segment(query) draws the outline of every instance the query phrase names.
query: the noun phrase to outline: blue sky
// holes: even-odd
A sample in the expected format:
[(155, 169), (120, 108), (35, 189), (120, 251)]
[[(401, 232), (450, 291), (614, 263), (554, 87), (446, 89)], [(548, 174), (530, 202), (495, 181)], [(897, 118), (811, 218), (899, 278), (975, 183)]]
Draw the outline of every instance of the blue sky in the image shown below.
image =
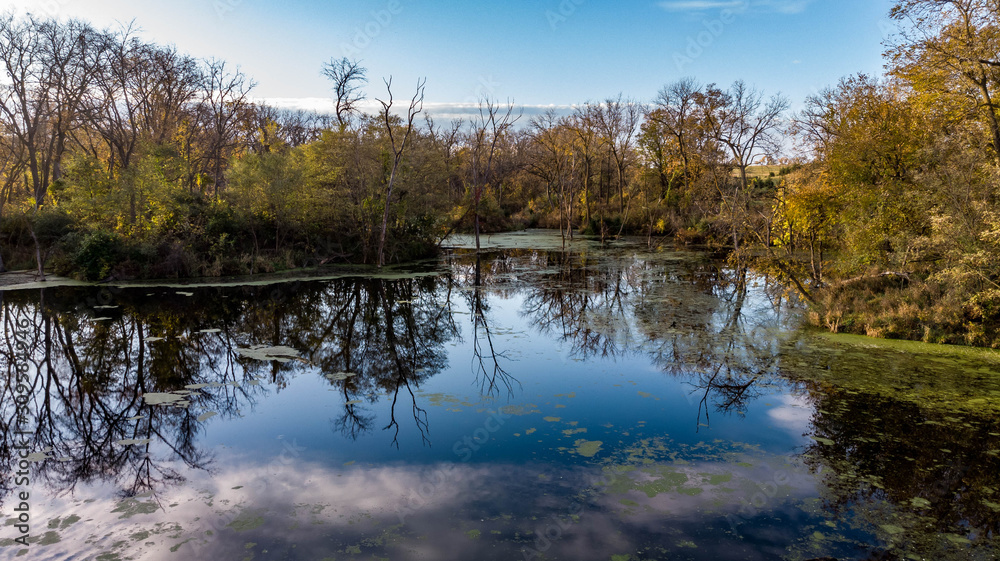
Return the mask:
[(725, 85), (740, 77), (769, 93), (783, 92), (797, 108), (810, 93), (854, 72), (880, 73), (891, 0), (628, 0), (613, 2), (593, 0), (509, 0), (502, 2), (466, 2), (450, 0), (377, 0), (373, 2), (298, 0), (12, 0), (18, 8), (61, 17), (82, 17), (102, 27), (134, 19), (147, 39), (177, 45), (179, 49), (199, 57), (217, 56), (239, 65), (258, 82), (256, 97), (282, 100), (283, 104), (309, 106), (329, 95), (328, 83), (319, 75), (322, 62), (348, 53), (369, 69), (371, 94), (381, 93), (381, 78), (393, 75), (398, 94), (410, 93), (419, 76), (428, 78), (427, 101), (439, 109), (473, 101), (483, 93), (529, 106), (565, 106), (623, 93), (644, 102), (650, 100), (664, 84), (686, 76)]

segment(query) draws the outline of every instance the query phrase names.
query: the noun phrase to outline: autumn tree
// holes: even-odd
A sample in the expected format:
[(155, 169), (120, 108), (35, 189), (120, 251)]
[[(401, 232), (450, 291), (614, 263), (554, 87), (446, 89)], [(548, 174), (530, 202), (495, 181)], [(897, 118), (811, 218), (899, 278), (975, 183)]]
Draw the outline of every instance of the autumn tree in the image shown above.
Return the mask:
[(213, 196), (218, 199), (220, 188), (224, 183), (223, 171), (235, 148), (239, 146), (238, 137), (241, 120), (247, 116), (247, 111), (252, 105), (250, 93), (257, 84), (238, 68), (233, 69), (227, 62), (217, 59), (210, 59), (205, 62), (200, 92), (199, 108), (206, 135), (206, 152), (213, 178)]
[(573, 214), (576, 189), (574, 183), (576, 176), (577, 158), (575, 142), (577, 139), (567, 120), (557, 116), (554, 110), (550, 110), (531, 119), (530, 124), (533, 144), (537, 149), (528, 166), (529, 170), (545, 182), (547, 191), (553, 190), (556, 194), (559, 211), (559, 227), (564, 243), (567, 236), (573, 239)]
[(961, 118), (965, 115), (975, 115), (987, 125), (994, 157), (1000, 157), (1000, 101), (997, 89), (1000, 82), (1000, 4), (995, 0), (898, 0), (890, 15), (900, 24), (899, 34), (894, 38), (889, 54), (894, 75), (903, 79), (918, 93), (925, 97), (929, 107), (936, 105), (951, 112), (953, 117)]
[(515, 114), (513, 102), (508, 101), (504, 106), (489, 97), (479, 100), (478, 113), (471, 119), (465, 142), (469, 155), (468, 169), (477, 251), (480, 251), (481, 205), (484, 194), (504, 179), (502, 162), (504, 145), (521, 115)]
[(638, 103), (619, 94), (616, 98), (608, 98), (602, 104), (598, 105), (594, 116), (599, 129), (614, 161), (620, 211), (624, 216), (626, 201), (626, 187), (628, 183), (628, 174), (630, 166), (634, 163), (634, 145), (639, 125), (644, 113), (644, 108)]
[(14, 136), (24, 148), (23, 154), (30, 177), (35, 205), (39, 207), (45, 204), (50, 184), (61, 178), (63, 161), (71, 131), (79, 126), (84, 97), (91, 86), (95, 56), (99, 43), (95, 38), (95, 32), (88, 24), (75, 20), (63, 24), (53, 20), (42, 20), (30, 15), (20, 20), (9, 12), (0, 16), (0, 55), (5, 79), (0, 84), (0, 115), (5, 132)]
[(765, 100), (761, 92), (741, 81), (736, 81), (728, 91), (722, 92), (710, 85), (707, 96), (719, 102), (716, 106), (706, 105), (705, 119), (715, 140), (729, 152), (734, 167), (739, 173), (739, 182), (726, 201), (729, 211), (733, 245), (736, 250), (740, 247), (740, 229), (747, 207), (750, 185), (747, 168), (778, 152), (781, 147), (780, 131), (783, 124), (782, 118), (789, 105), (788, 100), (779, 94)]

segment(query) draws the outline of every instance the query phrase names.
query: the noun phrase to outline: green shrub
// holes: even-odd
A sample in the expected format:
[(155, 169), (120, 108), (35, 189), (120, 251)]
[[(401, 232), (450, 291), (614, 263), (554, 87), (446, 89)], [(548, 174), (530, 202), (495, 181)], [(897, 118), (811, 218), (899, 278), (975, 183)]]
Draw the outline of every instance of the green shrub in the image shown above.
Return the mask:
[(84, 236), (74, 256), (73, 261), (77, 274), (82, 276), (87, 280), (95, 281), (107, 278), (113, 269), (122, 259), (124, 255), (124, 243), (118, 234), (102, 230), (98, 230)]

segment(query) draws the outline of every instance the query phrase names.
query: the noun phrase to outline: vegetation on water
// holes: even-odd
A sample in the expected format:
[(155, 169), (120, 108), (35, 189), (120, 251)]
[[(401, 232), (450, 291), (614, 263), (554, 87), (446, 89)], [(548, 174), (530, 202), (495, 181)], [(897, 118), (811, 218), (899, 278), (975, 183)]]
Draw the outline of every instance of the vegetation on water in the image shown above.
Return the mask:
[[(401, 109), (389, 78), (373, 114), (361, 111), (368, 71), (353, 60), (333, 60), (321, 70), (333, 83), (334, 115), (279, 110), (252, 99), (253, 80), (223, 60), (201, 60), (143, 40), (130, 28), (99, 30), (84, 22), (0, 15), (0, 55), (4, 64), (0, 98), (0, 269), (34, 267), (92, 280), (255, 274), (329, 262), (393, 263), (431, 255), (446, 234), (541, 227), (606, 239), (628, 234), (729, 247), (735, 263), (766, 268), (785, 279), (810, 301), (812, 323), (838, 332), (994, 347), (1000, 345), (1000, 218), (995, 185), (1000, 178), (1000, 118), (995, 90), (1000, 79), (998, 11), (982, 0), (898, 0), (892, 11), (900, 31), (887, 42), (886, 76), (853, 75), (807, 99), (801, 112), (788, 116), (789, 102), (739, 81), (727, 88), (684, 78), (666, 86), (649, 105), (620, 96), (578, 105), (568, 116), (550, 112), (526, 120), (509, 104), (483, 99), (474, 118), (441, 125), (423, 112), (423, 82)], [(796, 158), (779, 158), (793, 140), (798, 149)]]
[[(110, 515), (100, 534), (115, 536), (90, 547), (100, 552), (146, 552), (191, 546), (243, 549), (247, 538), (260, 541), (258, 528), (290, 526), (279, 545), (301, 551), (346, 547), (382, 558), (431, 540), (421, 522), (481, 546), (476, 552), (519, 551), (537, 542), (521, 538), (554, 513), (575, 522), (598, 520), (594, 528), (618, 527), (628, 539), (607, 545), (635, 560), (699, 550), (698, 558), (767, 558), (976, 559), (995, 555), (1000, 516), (997, 352), (782, 329), (789, 307), (779, 283), (741, 283), (736, 270), (700, 251), (652, 252), (633, 242), (604, 248), (589, 240), (561, 250), (557, 233), (494, 236), (484, 260), (482, 286), (471, 283), (479, 260), (471, 248), (448, 252), (446, 273), (402, 278), (289, 279), (285, 284), (191, 287), (146, 283), (143, 287), (85, 286), (6, 293), (0, 307), (8, 331), (23, 323), (30, 356), (44, 357), (33, 377), (42, 391), (31, 449), (48, 451), (34, 472), (57, 492), (76, 490), (51, 516), (87, 522), (91, 501)], [(213, 430), (250, 437), (225, 446), (255, 452), (268, 446), (253, 422), (283, 400), (293, 406), (297, 430), (351, 445), (290, 449), (278, 471), (218, 452)], [(398, 511), (364, 503), (344, 507), (344, 494), (299, 484), (317, 474), (398, 505), (399, 490), (386, 486), (385, 465), (393, 478), (434, 483), (437, 494), (462, 484), (461, 501), (418, 505), (402, 525)], [(473, 435), (497, 408), (505, 422), (473, 464), (454, 461), (452, 427)], [(426, 478), (426, 460), (379, 459), (391, 443), (407, 455), (423, 449), (457, 466), (444, 480)], [(553, 367), (533, 358), (560, 348), (567, 358), (558, 385), (526, 393), (517, 378), (535, 385)], [(85, 543), (92, 530), (48, 523), (66, 548)], [(259, 492), (277, 487), (301, 491), (284, 502), (261, 503)], [(12, 476), (0, 475), (0, 502), (13, 496)], [(649, 518), (676, 529), (669, 533), (649, 533)], [(455, 344), (466, 344), (474, 359), (455, 360)], [(15, 385), (6, 385), (0, 402), (13, 408)], [(7, 365), (19, 354), (12, 343), (0, 349)], [(483, 490), (515, 497), (512, 501), (483, 500)], [(606, 379), (605, 387), (587, 388), (589, 375)], [(385, 542), (374, 539), (388, 527), (396, 538)], [(595, 402), (606, 407), (600, 416), (588, 414)], [(434, 380), (450, 376), (457, 380), (441, 387)], [(5, 462), (17, 449), (0, 447)], [(232, 547), (231, 534), (248, 534)]]

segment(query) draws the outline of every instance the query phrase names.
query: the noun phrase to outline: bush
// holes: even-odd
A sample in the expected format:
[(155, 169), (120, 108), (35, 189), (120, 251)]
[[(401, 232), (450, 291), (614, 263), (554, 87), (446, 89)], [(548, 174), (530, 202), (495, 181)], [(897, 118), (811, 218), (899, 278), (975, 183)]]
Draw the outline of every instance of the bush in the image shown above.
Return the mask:
[(106, 279), (110, 274), (113, 268), (122, 260), (124, 252), (124, 243), (118, 234), (102, 230), (98, 230), (84, 236), (73, 258), (73, 264), (78, 274), (82, 274), (86, 280), (94, 281)]

